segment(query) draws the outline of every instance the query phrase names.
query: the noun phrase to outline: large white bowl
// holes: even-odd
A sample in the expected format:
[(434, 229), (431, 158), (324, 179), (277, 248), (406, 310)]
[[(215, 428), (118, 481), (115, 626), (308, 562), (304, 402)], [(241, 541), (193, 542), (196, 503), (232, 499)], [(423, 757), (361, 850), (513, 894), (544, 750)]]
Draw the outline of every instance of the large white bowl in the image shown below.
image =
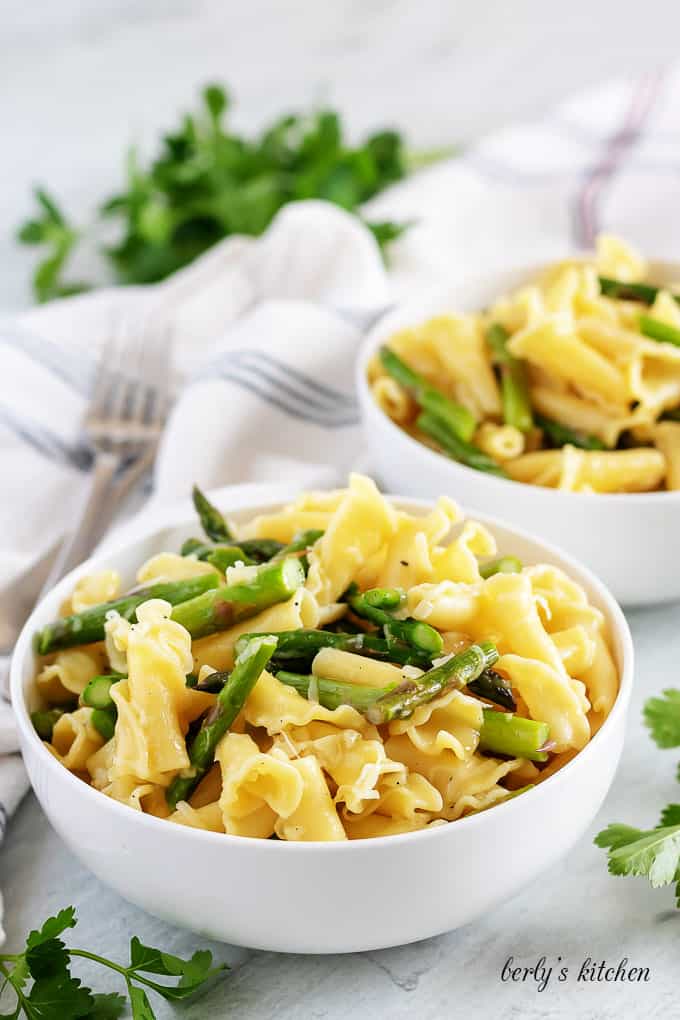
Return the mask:
[[(368, 335), (358, 359), (356, 379), (366, 439), (372, 455), (372, 466), (385, 488), (414, 496), (437, 496), (443, 493), (454, 496), (470, 509), (500, 516), (509, 523), (557, 544), (585, 563), (605, 582), (622, 605), (640, 605), (680, 599), (680, 491), (631, 494), (605, 494), (571, 493), (504, 479), (463, 466), (417, 441), (391, 421), (374, 401), (367, 383), (366, 368), (377, 347), (400, 329), (421, 323), (431, 316), (448, 311), (472, 311), (485, 307), (495, 298), (535, 278), (540, 266), (454, 283), (449, 290), (403, 305), (384, 317)], [(650, 277), (662, 283), (680, 280), (680, 263), (654, 262), (650, 264)]]
[[(17, 642), (11, 673), (11, 688), (23, 754), (33, 788), (52, 825), (83, 864), (124, 897), (168, 921), (229, 942), (274, 951), (325, 953), (375, 949), (418, 940), (464, 925), (518, 892), (568, 851), (593, 818), (609, 788), (620, 756), (633, 674), (633, 647), (627, 623), (612, 596), (590, 572), (549, 546), (488, 518), (481, 518), (495, 535), (502, 550), (517, 554), (525, 561), (558, 564), (584, 586), (592, 602), (603, 610), (613, 638), (613, 650), (621, 676), (620, 691), (610, 716), (588, 746), (558, 773), (534, 789), (489, 810), (431, 830), (345, 843), (299, 843), (228, 836), (179, 826), (133, 810), (99, 793), (68, 772), (45, 748), (32, 728), (28, 712), (35, 701), (32, 634), (56, 615), (59, 606), (79, 575), (114, 566), (131, 582), (138, 564), (159, 550), (176, 548), (196, 524), (164, 527), (84, 564), (67, 577), (37, 606)], [(396, 504), (414, 513), (426, 512), (426, 502), (398, 499)], [(270, 505), (249, 507), (246, 516), (275, 509)], [(234, 503), (216, 496), (221, 506), (230, 511)]]

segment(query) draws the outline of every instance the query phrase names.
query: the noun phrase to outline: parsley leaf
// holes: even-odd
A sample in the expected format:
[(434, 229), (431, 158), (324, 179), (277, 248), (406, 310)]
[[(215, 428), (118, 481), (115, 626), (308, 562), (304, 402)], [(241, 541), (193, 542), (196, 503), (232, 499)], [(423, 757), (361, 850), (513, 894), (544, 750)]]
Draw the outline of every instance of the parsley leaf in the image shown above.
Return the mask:
[[(225, 970), (223, 965), (214, 966), (211, 952), (197, 950), (189, 960), (144, 945), (136, 936), (131, 939), (130, 965), (126, 967), (85, 950), (67, 947), (59, 936), (76, 924), (75, 909), (69, 907), (46, 920), (41, 928), (30, 932), (23, 954), (0, 954), (0, 976), (4, 987), (8, 986), (15, 992), (16, 1004), (13, 1013), (0, 1015), (0, 1020), (94, 1020), (118, 1020), (124, 1013), (129, 1002), (135, 1020), (156, 1020), (147, 993), (148, 988), (171, 1002), (187, 997), (206, 981)], [(104, 966), (124, 978), (128, 997), (115, 993), (94, 993), (71, 974), (70, 967), (74, 958), (84, 958)], [(147, 978), (146, 974), (155, 974), (178, 979), (175, 984), (160, 984)]]
[(659, 827), (665, 827), (677, 825), (680, 825), (680, 804), (669, 804), (662, 812), (659, 824)]
[(68, 225), (61, 211), (52, 198), (42, 189), (35, 189), (35, 196), (39, 206), (38, 218), (27, 220), (18, 231), (18, 240), (25, 244), (43, 246), (47, 253), (38, 264), (33, 276), (33, 289), (38, 300), (42, 302), (50, 299), (80, 292), (87, 286), (80, 283), (62, 283), (61, 276), (69, 258), (79, 239), (79, 233)]
[(130, 964), (129, 973), (136, 972), (151, 973), (165, 976), (180, 977), (179, 982), (175, 985), (161, 985), (153, 982), (153, 989), (169, 1000), (178, 1000), (189, 995), (203, 983), (223, 970), (223, 966), (213, 967), (212, 954), (208, 951), (196, 951), (188, 961), (142, 944), (137, 937), (133, 937), (130, 946)]
[[(671, 803), (662, 810), (658, 827), (645, 831), (619, 823), (611, 824), (596, 836), (594, 842), (608, 851), (608, 868), (612, 875), (646, 876), (654, 888), (676, 882), (676, 899), (680, 908), (680, 803)], [(663, 749), (680, 747), (680, 689), (666, 689), (661, 696), (648, 699), (643, 710), (644, 720), (656, 744)], [(680, 765), (676, 776), (680, 782)]]
[(27, 1015), (37, 1020), (80, 1020), (90, 1013), (94, 1004), (90, 990), (82, 985), (79, 979), (72, 977), (66, 968), (49, 976), (35, 980), (27, 999), (32, 1011)]
[(644, 707), (644, 720), (650, 731), (653, 739), (660, 748), (666, 749), (680, 746), (680, 690), (674, 689), (668, 689), (663, 692), (663, 697), (655, 697), (648, 699)]
[(152, 1009), (145, 991), (142, 988), (131, 986), (129, 990), (132, 1013), (133, 1020), (156, 1020), (155, 1014)]
[[(354, 147), (347, 142), (339, 113), (323, 109), (308, 115), (292, 114), (281, 117), (253, 138), (234, 133), (224, 122), (230, 103), (225, 88), (211, 83), (202, 92), (202, 108), (195, 114), (185, 115), (177, 128), (163, 136), (157, 156), (146, 166), (141, 163), (134, 150), (128, 154), (126, 180), (122, 190), (99, 204), (98, 219), (114, 219), (121, 228), (121, 240), (104, 251), (119, 282), (146, 283), (158, 281), (184, 266), (221, 239), (232, 234), (260, 235), (285, 203), (303, 199), (322, 198), (358, 215), (363, 204), (416, 167), (450, 154), (450, 149), (423, 155), (420, 160), (407, 153), (401, 134), (391, 130), (379, 130)], [(39, 214), (22, 225), (17, 236), (22, 243), (41, 246), (46, 253), (36, 270), (32, 284), (39, 301), (83, 289), (83, 283), (66, 283), (63, 278), (68, 262), (82, 235), (69, 223), (56, 203), (44, 190), (36, 190)], [(366, 221), (382, 249), (398, 237), (410, 224)]]
[(93, 1005), (90, 1011), (87, 1015), (87, 1020), (117, 1020), (124, 1014), (127, 1005), (127, 1001), (125, 997), (117, 993), (100, 994), (92, 995), (93, 1001)]
[(656, 828), (648, 831), (641, 831), (622, 825), (615, 824), (610, 826), (595, 838), (596, 845), (609, 847), (608, 858), (608, 866), (611, 874), (619, 875), (646, 876), (653, 887), (663, 886), (676, 880), (676, 873), (680, 865), (680, 824)]

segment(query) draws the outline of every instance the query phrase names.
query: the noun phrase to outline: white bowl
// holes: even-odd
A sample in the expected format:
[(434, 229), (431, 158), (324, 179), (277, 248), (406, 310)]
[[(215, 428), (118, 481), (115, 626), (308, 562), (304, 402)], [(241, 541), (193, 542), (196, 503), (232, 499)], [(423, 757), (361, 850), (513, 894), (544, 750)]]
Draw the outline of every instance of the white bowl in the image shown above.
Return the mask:
[[(486, 811), (443, 826), (407, 834), (343, 843), (299, 843), (230, 836), (187, 828), (137, 812), (99, 793), (66, 770), (45, 748), (32, 727), (28, 713), (35, 700), (32, 634), (56, 615), (59, 606), (80, 575), (113, 566), (129, 581), (140, 563), (159, 550), (177, 548), (196, 524), (164, 527), (84, 564), (62, 581), (34, 610), (16, 645), (11, 674), (11, 689), (23, 754), (33, 788), (52, 825), (83, 864), (127, 899), (168, 921), (228, 942), (267, 950), (312, 953), (348, 952), (381, 948), (418, 940), (464, 925), (512, 896), (565, 854), (591, 822), (611, 784), (621, 752), (633, 673), (633, 647), (627, 623), (612, 596), (590, 572), (553, 548), (488, 518), (481, 518), (495, 535), (502, 550), (519, 555), (525, 562), (548, 562), (562, 567), (585, 588), (591, 601), (603, 610), (613, 638), (613, 651), (621, 677), (619, 694), (609, 717), (588, 745), (558, 773), (534, 789)], [(428, 508), (423, 501), (397, 499), (398, 506), (419, 514)], [(277, 508), (269, 504), (249, 507), (246, 517)], [(215, 500), (228, 511), (234, 506), (228, 495)], [(503, 866), (498, 866), (499, 847), (503, 847)]]
[[(435, 497), (445, 492), (460, 500), (469, 509), (500, 516), (509, 523), (561, 546), (591, 568), (606, 583), (621, 604), (633, 606), (680, 599), (680, 526), (680, 491), (625, 494), (571, 493), (504, 479), (468, 468), (436, 452), (411, 437), (384, 414), (371, 395), (366, 376), (367, 366), (377, 347), (397, 331), (447, 311), (473, 311), (534, 278), (541, 266), (457, 282), (447, 291), (403, 305), (386, 315), (369, 334), (358, 358), (356, 379), (366, 440), (372, 455), (372, 467), (385, 488), (414, 496)], [(680, 279), (680, 263), (651, 262), (650, 277), (662, 283)]]

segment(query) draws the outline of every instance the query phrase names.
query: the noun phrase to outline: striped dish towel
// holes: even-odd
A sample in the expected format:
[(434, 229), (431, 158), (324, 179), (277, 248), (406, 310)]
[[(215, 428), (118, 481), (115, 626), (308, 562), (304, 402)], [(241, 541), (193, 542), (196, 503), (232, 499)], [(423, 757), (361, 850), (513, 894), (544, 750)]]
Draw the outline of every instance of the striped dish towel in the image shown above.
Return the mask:
[[(88, 460), (77, 425), (87, 402), (99, 348), (121, 320), (173, 323), (177, 373), (183, 386), (163, 440), (155, 472), (153, 501), (162, 502), (184, 496), (194, 481), (207, 487), (240, 482), (283, 481), (316, 485), (333, 481), (361, 459), (362, 445), (351, 372), (361, 333), (356, 324), (394, 300), (488, 270), (563, 256), (566, 251), (590, 245), (599, 229), (618, 232), (658, 258), (680, 256), (674, 214), (679, 198), (680, 76), (671, 72), (614, 84), (565, 104), (535, 123), (516, 126), (483, 140), (458, 159), (443, 163), (397, 186), (371, 202), (371, 217), (413, 221), (413, 226), (393, 249), (387, 273), (371, 236), (352, 217), (321, 202), (310, 202), (284, 208), (262, 239), (229, 238), (172, 280), (148, 289), (107, 290), (38, 308), (0, 327), (0, 438), (4, 497), (0, 504), (0, 577), (8, 579), (38, 557), (64, 529), (82, 492)], [(23, 774), (11, 752), (15, 746), (7, 709), (0, 708), (0, 829), (26, 787)]]

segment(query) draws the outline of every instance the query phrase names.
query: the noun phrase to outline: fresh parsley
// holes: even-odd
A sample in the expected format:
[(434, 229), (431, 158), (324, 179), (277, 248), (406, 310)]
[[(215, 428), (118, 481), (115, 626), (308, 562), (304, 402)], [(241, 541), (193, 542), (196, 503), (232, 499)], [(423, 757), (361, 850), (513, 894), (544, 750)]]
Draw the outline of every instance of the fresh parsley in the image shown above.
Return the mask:
[[(0, 1014), (0, 1020), (113, 1020), (125, 1016), (129, 1005), (133, 1020), (156, 1020), (147, 992), (152, 991), (169, 1001), (177, 1001), (190, 995), (211, 978), (221, 973), (226, 965), (213, 966), (212, 954), (208, 951), (196, 951), (188, 961), (143, 944), (134, 936), (130, 944), (130, 961), (127, 967), (85, 950), (67, 947), (59, 936), (76, 925), (75, 908), (68, 907), (47, 919), (40, 929), (29, 933), (23, 952), (18, 954), (0, 954), (0, 997), (8, 988), (14, 993), (15, 1005), (13, 1012)], [(71, 964), (76, 958), (83, 958), (99, 964), (117, 973), (125, 981), (126, 995), (95, 993), (70, 972)], [(173, 979), (168, 983), (152, 980), (148, 974)]]
[[(445, 151), (407, 156), (402, 136), (393, 130), (379, 130), (354, 147), (347, 142), (339, 113), (330, 110), (283, 116), (251, 139), (236, 133), (224, 125), (230, 101), (225, 89), (215, 83), (204, 88), (200, 112), (185, 116), (178, 128), (163, 137), (158, 155), (145, 167), (133, 149), (127, 159), (127, 181), (122, 191), (102, 202), (94, 221), (114, 220), (120, 229), (119, 243), (104, 249), (118, 281), (139, 284), (159, 281), (188, 263), (218, 241), (231, 234), (260, 235), (283, 205), (295, 199), (323, 198), (359, 215), (361, 205), (414, 168), (441, 158)], [(68, 282), (64, 278), (69, 259), (84, 233), (69, 224), (54, 199), (41, 189), (37, 190), (38, 214), (19, 229), (19, 241), (41, 247), (45, 253), (33, 276), (34, 293), (40, 302), (88, 288), (84, 281)], [(409, 224), (366, 221), (382, 248), (399, 236)]]
[[(677, 904), (680, 908), (680, 804), (671, 803), (662, 812), (658, 826), (648, 830), (641, 830), (621, 823), (612, 823), (595, 837), (595, 844), (607, 850), (609, 872), (614, 875), (646, 876), (653, 888), (675, 883)], [(661, 697), (652, 697), (646, 701), (643, 711), (644, 720), (656, 745), (663, 749), (680, 747), (680, 689), (666, 689)], [(680, 765), (677, 776), (680, 782)]]

